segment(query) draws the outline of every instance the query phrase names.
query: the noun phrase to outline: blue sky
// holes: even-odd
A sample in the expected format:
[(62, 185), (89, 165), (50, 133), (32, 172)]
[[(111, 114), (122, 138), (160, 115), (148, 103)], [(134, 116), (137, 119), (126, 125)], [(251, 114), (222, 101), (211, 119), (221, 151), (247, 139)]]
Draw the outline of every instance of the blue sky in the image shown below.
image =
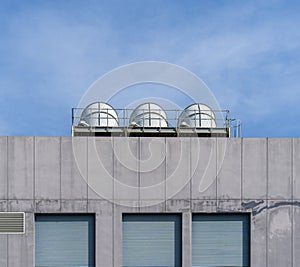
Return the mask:
[(71, 135), (71, 108), (76, 107), (84, 93), (94, 81), (107, 72), (122, 65), (145, 60), (166, 61), (186, 68), (201, 78), (212, 91), (222, 108), (231, 110), (232, 117), (240, 118), (243, 122), (243, 137), (300, 137), (300, 15), (300, 1), (167, 1), (143, 0), (129, 1), (20, 1), (2, 0), (0, 6), (0, 25), (1, 29), (0, 52), (0, 135)]

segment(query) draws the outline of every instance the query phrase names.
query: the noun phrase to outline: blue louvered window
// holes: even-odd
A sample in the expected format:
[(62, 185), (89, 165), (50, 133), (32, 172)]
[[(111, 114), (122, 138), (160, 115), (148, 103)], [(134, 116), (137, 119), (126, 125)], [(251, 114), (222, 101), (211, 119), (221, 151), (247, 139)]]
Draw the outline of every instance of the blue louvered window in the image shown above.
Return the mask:
[(142, 214), (138, 215), (126, 214), (123, 217), (123, 263), (123, 267), (181, 267), (181, 215), (163, 214)]
[(220, 214), (208, 215), (199, 214), (193, 215), (192, 228), (192, 267), (250, 267), (250, 255), (249, 250), (250, 237), (249, 214)]
[(36, 215), (35, 226), (35, 267), (42, 267), (95, 267), (95, 258), (94, 254), (95, 246), (95, 242), (94, 215)]

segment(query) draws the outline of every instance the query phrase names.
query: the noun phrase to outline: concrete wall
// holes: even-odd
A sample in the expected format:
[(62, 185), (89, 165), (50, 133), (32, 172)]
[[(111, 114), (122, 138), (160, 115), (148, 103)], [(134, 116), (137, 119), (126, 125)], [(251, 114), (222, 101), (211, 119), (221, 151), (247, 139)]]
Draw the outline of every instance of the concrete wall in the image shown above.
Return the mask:
[(16, 267), (34, 266), (34, 213), (96, 213), (96, 266), (109, 266), (120, 267), (122, 263), (122, 212), (164, 212), (181, 213), (183, 220), (183, 267), (191, 267), (191, 213), (196, 212), (251, 212), (251, 267), (292, 267), (300, 266), (300, 239), (298, 233), (300, 229), (300, 139), (227, 139), (205, 138), (143, 138), (77, 137), (73, 139), (69, 137), (0, 137), (0, 211), (26, 211), (26, 233), (22, 235), (0, 235), (0, 266)]

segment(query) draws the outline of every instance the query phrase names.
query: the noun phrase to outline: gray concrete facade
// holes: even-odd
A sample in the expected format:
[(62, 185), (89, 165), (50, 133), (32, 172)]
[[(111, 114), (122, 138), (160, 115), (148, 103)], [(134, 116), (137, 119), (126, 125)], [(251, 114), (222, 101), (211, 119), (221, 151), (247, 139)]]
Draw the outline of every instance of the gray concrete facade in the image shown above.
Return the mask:
[(0, 235), (0, 266), (14, 267), (35, 266), (34, 214), (39, 213), (94, 213), (96, 220), (96, 267), (122, 267), (122, 213), (178, 213), (182, 215), (182, 267), (191, 267), (191, 219), (193, 213), (247, 212), (251, 214), (251, 267), (295, 267), (300, 266), (300, 217), (300, 139), (194, 138), (120, 137), (0, 137), (0, 211), (20, 211), (26, 213), (26, 225), (25, 234)]

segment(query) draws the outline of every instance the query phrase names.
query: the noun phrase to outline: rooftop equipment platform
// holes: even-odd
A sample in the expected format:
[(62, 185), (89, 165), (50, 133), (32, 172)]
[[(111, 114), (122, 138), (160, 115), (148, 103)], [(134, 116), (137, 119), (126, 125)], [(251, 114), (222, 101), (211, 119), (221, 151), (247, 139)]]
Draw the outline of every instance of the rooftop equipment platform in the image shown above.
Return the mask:
[(154, 103), (145, 103), (140, 105), (134, 109), (115, 109), (107, 103), (101, 102), (96, 102), (89, 105), (85, 108), (72, 108), (72, 136), (107, 136), (152, 137), (241, 137), (241, 124), (239, 120), (231, 119), (228, 110), (213, 110), (208, 106), (204, 104), (193, 104), (182, 110), (166, 110)]

